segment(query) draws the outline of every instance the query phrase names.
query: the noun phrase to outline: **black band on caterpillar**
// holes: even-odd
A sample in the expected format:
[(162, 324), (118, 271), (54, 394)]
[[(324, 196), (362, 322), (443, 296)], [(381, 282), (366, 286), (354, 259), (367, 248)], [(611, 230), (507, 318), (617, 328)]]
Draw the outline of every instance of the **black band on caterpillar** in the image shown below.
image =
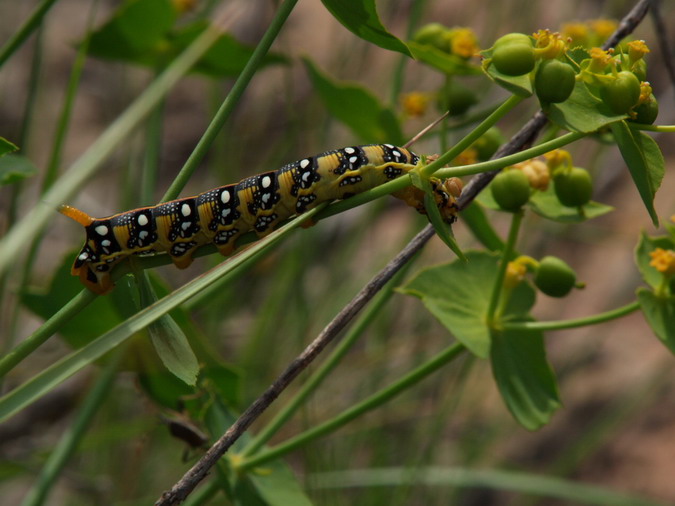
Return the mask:
[[(419, 157), (407, 149), (385, 144), (346, 147), (299, 160), (272, 171), (248, 177), (237, 183), (216, 188), (200, 194), (149, 207), (141, 208), (98, 219), (70, 206), (62, 206), (60, 211), (86, 227), (86, 240), (72, 267), (72, 274), (80, 277), (83, 284), (96, 293), (104, 294), (114, 287), (109, 272), (114, 265), (132, 254), (142, 255), (167, 251), (176, 267), (184, 268), (191, 264), (193, 251), (205, 244), (214, 243), (222, 255), (229, 255), (234, 251), (237, 238), (244, 233), (252, 230), (261, 237), (272, 231), (280, 222), (294, 215), (303, 213), (323, 202), (343, 199), (375, 187), (410, 171), (419, 163)], [(460, 194), (456, 183), (431, 179), (437, 203), (445, 220), (451, 223), (455, 218), (455, 198)], [(420, 189), (409, 187), (393, 194), (424, 214), (424, 196)]]

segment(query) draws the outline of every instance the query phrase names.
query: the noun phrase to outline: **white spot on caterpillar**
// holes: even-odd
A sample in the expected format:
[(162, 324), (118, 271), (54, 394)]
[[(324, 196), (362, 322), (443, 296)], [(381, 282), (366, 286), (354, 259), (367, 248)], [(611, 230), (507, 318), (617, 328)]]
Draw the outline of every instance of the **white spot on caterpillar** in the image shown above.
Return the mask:
[(228, 207), (227, 209), (223, 209), (221, 212), (222, 217), (227, 217), (230, 213), (231, 211)]
[(190, 228), (191, 224), (190, 222), (183, 222), (181, 225), (182, 230), (188, 230), (186, 229)]
[(344, 148), (345, 153), (349, 154), (350, 155), (355, 153), (355, 149), (350, 147), (346, 147), (348, 148)]
[(89, 256), (87, 252), (84, 252), (80, 254), (78, 258), (81, 261), (85, 261)]
[(106, 239), (101, 242), (101, 245), (104, 247), (109, 247), (111, 245), (111, 241), (110, 241)]
[(349, 158), (349, 162), (353, 164), (357, 162), (358, 158), (359, 157), (354, 156)]
[(221, 200), (223, 204), (227, 204), (230, 200), (231, 196), (230, 197), (230, 193), (228, 190), (224, 190), (221, 195)]
[(138, 216), (137, 221), (140, 226), (146, 226), (148, 223), (148, 219), (146, 215), (144, 214), (142, 214)]
[(398, 158), (401, 157), (401, 153), (399, 151), (395, 150), (392, 152), (394, 156)]
[(190, 206), (186, 203), (184, 203), (181, 208), (181, 214), (186, 217), (190, 215), (191, 214), (191, 210)]
[(104, 225), (100, 225), (96, 227), (95, 230), (99, 235), (104, 236), (108, 233), (108, 227)]
[(264, 204), (267, 204), (270, 198), (270, 194), (268, 193), (264, 193), (261, 198)]
[(268, 188), (271, 184), (272, 182), (270, 177), (269, 176), (265, 176), (262, 180), (262, 187), (264, 188)]
[(396, 147), (391, 144), (384, 144), (384, 146), (389, 147), (387, 148), (394, 149), (392, 148)]
[(305, 182), (307, 182), (311, 174), (310, 172), (304, 172), (301, 177), (301, 179)]
[(309, 166), (310, 162), (308, 159), (303, 159), (302, 161), (301, 159), (299, 166), (303, 169), (307, 168)]
[(141, 240), (145, 240), (149, 233), (148, 232), (144, 230), (144, 231), (139, 232), (139, 237)]

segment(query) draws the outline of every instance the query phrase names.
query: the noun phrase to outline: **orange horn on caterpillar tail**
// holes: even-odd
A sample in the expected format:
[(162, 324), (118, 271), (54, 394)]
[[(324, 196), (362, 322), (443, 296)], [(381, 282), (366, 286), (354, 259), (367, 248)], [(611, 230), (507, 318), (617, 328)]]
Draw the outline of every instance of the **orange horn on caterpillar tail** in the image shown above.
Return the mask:
[(71, 206), (67, 205), (61, 205), (58, 209), (59, 212), (64, 215), (69, 217), (78, 223), (85, 227), (89, 226), (95, 219), (83, 211)]

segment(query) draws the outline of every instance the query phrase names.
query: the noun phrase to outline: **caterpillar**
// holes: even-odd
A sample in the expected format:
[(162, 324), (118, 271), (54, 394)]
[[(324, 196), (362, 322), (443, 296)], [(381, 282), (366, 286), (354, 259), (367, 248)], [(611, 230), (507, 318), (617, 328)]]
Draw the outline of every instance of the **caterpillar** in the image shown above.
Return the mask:
[[(248, 177), (237, 183), (219, 187), (197, 195), (167, 202), (154, 206), (135, 209), (103, 218), (94, 218), (74, 207), (64, 205), (58, 210), (85, 227), (86, 240), (70, 271), (88, 288), (98, 294), (104, 294), (114, 288), (110, 273), (113, 266), (132, 254), (141, 255), (167, 252), (176, 267), (183, 269), (191, 265), (193, 252), (203, 244), (213, 243), (224, 257), (234, 253), (237, 238), (252, 229), (260, 238), (269, 233), (282, 221), (294, 215), (303, 213), (323, 202), (344, 199), (398, 177), (412, 170), (420, 160), (419, 156), (406, 149), (389, 144), (373, 144), (332, 150), (287, 164), (279, 169)], [(431, 178), (436, 203), (444, 220), (451, 224), (455, 219), (455, 200), (461, 190), (458, 180), (441, 181)], [(393, 194), (425, 214), (423, 191), (411, 186)]]

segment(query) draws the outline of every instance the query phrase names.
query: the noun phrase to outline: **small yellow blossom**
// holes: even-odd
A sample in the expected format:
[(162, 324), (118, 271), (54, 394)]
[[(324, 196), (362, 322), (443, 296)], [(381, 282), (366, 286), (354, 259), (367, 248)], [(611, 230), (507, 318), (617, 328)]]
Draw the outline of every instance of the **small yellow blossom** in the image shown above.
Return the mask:
[(572, 167), (572, 158), (569, 152), (565, 150), (561, 149), (557, 149), (552, 151), (545, 154), (544, 157), (548, 166), (549, 170), (552, 172), (561, 166)]
[(650, 51), (644, 40), (635, 40), (637, 41), (632, 41), (627, 44), (629, 57), (631, 64), (643, 58), (645, 54), (649, 53)]
[(599, 19), (588, 22), (591, 29), (595, 34), (599, 43), (603, 42), (612, 35), (618, 26), (618, 22), (616, 20), (604, 19)]
[(585, 24), (581, 23), (568, 23), (563, 25), (561, 31), (564, 37), (572, 39), (572, 43), (574, 46), (585, 45), (588, 40), (588, 28)]
[(650, 265), (666, 276), (672, 276), (675, 272), (675, 251), (671, 250), (665, 250), (661, 248), (657, 248), (650, 253), (651, 259)]
[(173, 0), (172, 2), (175, 8), (179, 13), (183, 13), (192, 10), (195, 6), (198, 0)]
[(544, 29), (532, 34), (536, 40), (535, 46), (539, 51), (536, 53), (541, 57), (547, 59), (552, 59), (557, 57), (561, 54), (564, 53), (567, 48), (565, 42), (559, 32), (552, 32), (548, 29)]
[(479, 49), (476, 36), (470, 28), (457, 27), (449, 31), (450, 49), (451, 53), (464, 59), (468, 59), (478, 53)]
[(648, 82), (640, 82), (640, 95), (638, 101), (638, 105), (648, 102), (651, 98), (653, 90)]
[(523, 172), (528, 178), (531, 187), (537, 190), (544, 191), (547, 189), (550, 181), (551, 175), (549, 168), (546, 163), (539, 160), (530, 160), (516, 165), (515, 167)]
[(592, 61), (589, 70), (595, 73), (603, 73), (609, 64), (613, 62), (613, 58), (609, 51), (606, 51), (598, 47), (595, 47), (590, 49), (589, 53)]
[(508, 263), (505, 275), (504, 284), (505, 289), (512, 289), (525, 279), (524, 278), (527, 271), (526, 265), (516, 260)]
[(418, 117), (424, 115), (426, 112), (428, 104), (430, 100), (430, 95), (422, 92), (409, 92), (411, 93), (404, 94), (402, 98), (402, 104), (404, 112), (409, 116), (414, 117)]

